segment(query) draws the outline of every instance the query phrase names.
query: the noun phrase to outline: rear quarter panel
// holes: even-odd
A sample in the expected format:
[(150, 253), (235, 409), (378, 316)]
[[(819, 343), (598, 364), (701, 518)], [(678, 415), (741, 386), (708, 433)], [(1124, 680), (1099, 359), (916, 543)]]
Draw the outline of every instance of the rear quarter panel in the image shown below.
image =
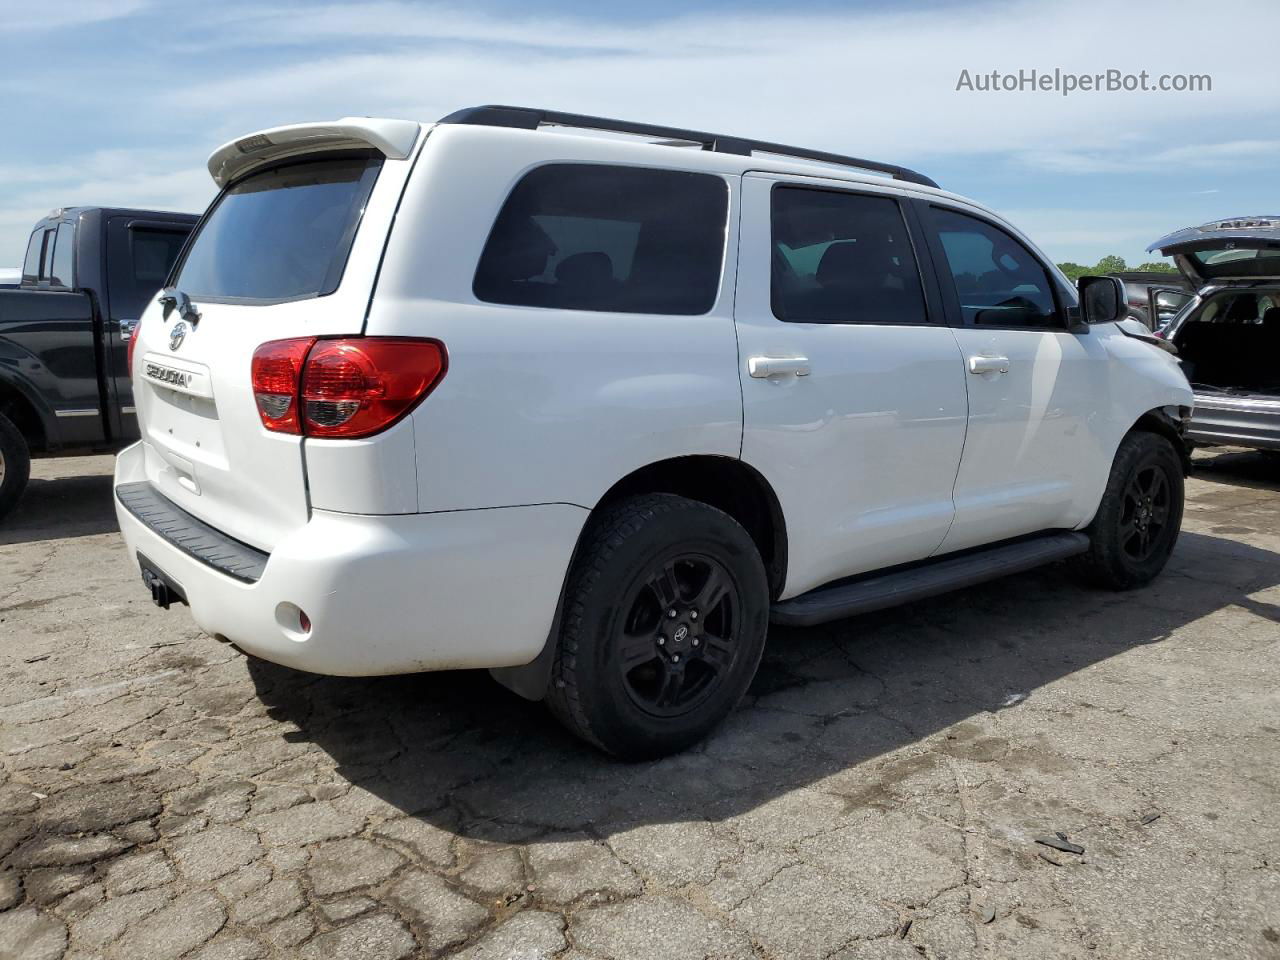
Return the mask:
[(515, 183), (532, 168), (545, 162), (608, 162), (680, 169), (683, 152), (652, 147), (652, 161), (633, 145), (477, 128), (435, 127), (424, 145), (392, 231), (366, 328), (367, 334), (438, 337), (449, 351), (448, 375), (412, 416), (417, 456), (418, 509), (424, 512), (560, 502), (592, 507), (618, 479), (649, 462), (687, 454), (740, 455), (742, 419), (735, 330), (732, 317), (739, 178), (724, 176), (730, 194), (725, 263), (717, 305), (703, 317), (557, 310), (481, 303), (471, 292), (476, 265), (496, 215)]

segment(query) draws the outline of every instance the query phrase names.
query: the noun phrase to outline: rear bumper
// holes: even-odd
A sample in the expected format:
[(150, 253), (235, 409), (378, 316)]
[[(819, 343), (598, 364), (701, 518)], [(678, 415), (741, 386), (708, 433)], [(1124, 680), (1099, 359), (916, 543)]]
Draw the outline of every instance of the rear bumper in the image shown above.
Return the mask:
[[(355, 676), (518, 665), (534, 659), (546, 642), (571, 554), (588, 512), (580, 507), (558, 504), (423, 514), (376, 516), (313, 511), (309, 521), (276, 544), (255, 582), (235, 578), (166, 538), (124, 506), (116, 496), (116, 512), (128, 550), (131, 569), (137, 571), (139, 553), (157, 571), (174, 582), (188, 602), (194, 620), (206, 632), (223, 637), (250, 654), (291, 667), (323, 674)], [(115, 487), (145, 481), (141, 443), (118, 455)], [(312, 621), (309, 633), (300, 631), (299, 609)]]
[(1193, 413), (1186, 430), (1186, 438), (1195, 443), (1210, 445), (1225, 445), (1280, 450), (1280, 397), (1236, 396), (1196, 392)]

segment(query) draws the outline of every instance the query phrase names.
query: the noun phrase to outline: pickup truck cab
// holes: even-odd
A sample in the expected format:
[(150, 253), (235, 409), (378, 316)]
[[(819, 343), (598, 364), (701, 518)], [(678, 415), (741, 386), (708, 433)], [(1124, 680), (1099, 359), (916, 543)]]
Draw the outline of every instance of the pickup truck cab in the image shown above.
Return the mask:
[(54, 210), (37, 224), (30, 238), (18, 286), (0, 288), (0, 518), (13, 508), (26, 484), (31, 456), (80, 454), (115, 450), (139, 436), (127, 361), (127, 344), (143, 308), (160, 287), (198, 217), (186, 214), (102, 207), (77, 207)]
[(130, 558), (159, 605), (186, 601), (198, 626), (253, 655), (300, 669), (343, 676), (484, 667), (521, 695), (544, 700), (577, 735), (621, 757), (655, 756), (693, 744), (734, 708), (757, 670), (768, 623), (808, 625), (885, 607), (1068, 557), (1092, 580), (1116, 589), (1143, 585), (1160, 571), (1174, 546), (1183, 510), (1182, 435), (1192, 393), (1173, 356), (1120, 325), (1125, 308), (1120, 280), (1085, 277), (1076, 289), (1005, 219), (901, 166), (695, 131), (513, 107), (477, 107), (431, 123), (357, 118), (265, 130), (218, 148), (208, 166), (221, 191), (175, 268), (171, 291), (146, 307), (133, 365), (143, 439), (117, 457), (115, 505)]

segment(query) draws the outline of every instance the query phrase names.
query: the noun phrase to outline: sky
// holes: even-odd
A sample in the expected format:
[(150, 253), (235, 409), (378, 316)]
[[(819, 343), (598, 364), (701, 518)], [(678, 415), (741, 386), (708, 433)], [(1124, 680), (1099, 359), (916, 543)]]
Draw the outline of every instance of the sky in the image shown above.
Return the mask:
[[(58, 205), (121, 205), (200, 212), (215, 195), (204, 161), (219, 144), (269, 126), (358, 115), (433, 120), (466, 105), (510, 103), (639, 120), (804, 145), (913, 167), (1010, 218), (1055, 260), (1093, 264), (1110, 253), (1140, 264), (1148, 243), (1171, 230), (1227, 216), (1279, 214), (1280, 92), (1280, 2), (1256, 0), (1139, 3), (909, 0), (893, 4), (797, 0), (787, 3), (657, 0), (622, 5), (597, 0), (297, 2), (293, 0), (0, 0), (0, 267), (18, 266), (33, 222)], [(1211, 91), (1015, 92), (957, 89), (963, 77), (1034, 70), (1046, 73), (1208, 74)]]

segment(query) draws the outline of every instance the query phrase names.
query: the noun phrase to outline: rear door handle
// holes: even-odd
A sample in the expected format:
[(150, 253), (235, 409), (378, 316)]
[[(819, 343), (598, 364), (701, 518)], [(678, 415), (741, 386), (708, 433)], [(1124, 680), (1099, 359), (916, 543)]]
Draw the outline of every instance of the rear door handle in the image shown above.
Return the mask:
[(807, 376), (811, 373), (809, 361), (806, 357), (797, 356), (785, 357), (753, 356), (748, 359), (748, 373), (753, 378), (765, 379), (773, 376), (789, 374), (799, 377)]
[(1009, 358), (1002, 356), (969, 356), (968, 361), (968, 369), (971, 374), (978, 374), (995, 373), (1004, 374), (1008, 372), (1010, 367)]

